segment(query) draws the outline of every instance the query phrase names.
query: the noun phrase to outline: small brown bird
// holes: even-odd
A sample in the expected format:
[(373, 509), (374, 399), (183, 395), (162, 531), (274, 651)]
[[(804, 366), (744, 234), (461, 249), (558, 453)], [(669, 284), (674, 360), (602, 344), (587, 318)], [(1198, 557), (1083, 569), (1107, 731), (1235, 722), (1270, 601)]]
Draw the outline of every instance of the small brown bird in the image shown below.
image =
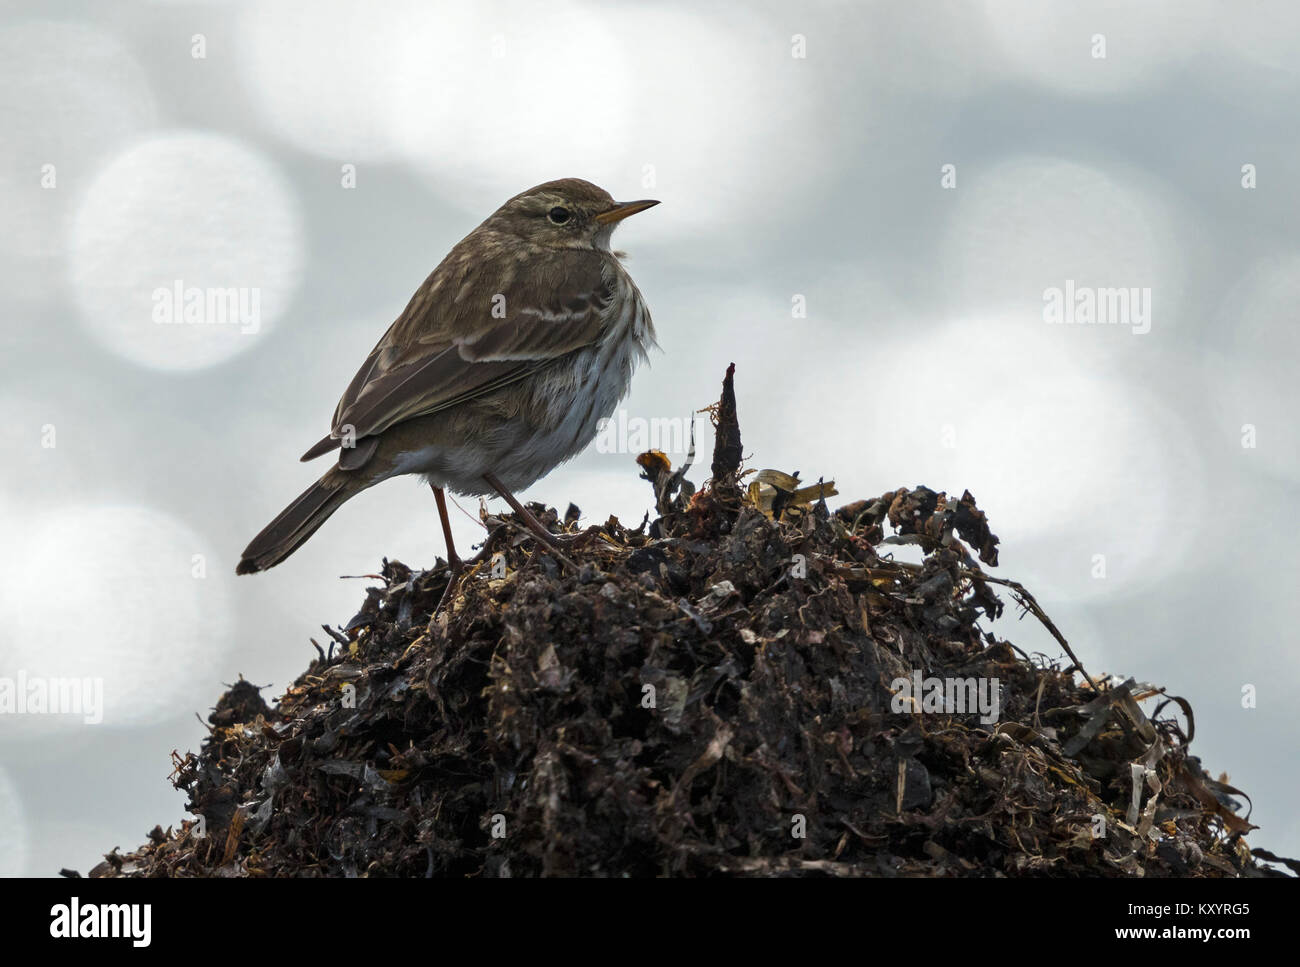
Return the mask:
[(552, 535), (512, 496), (579, 452), (596, 436), (599, 420), (610, 415), (628, 390), (634, 368), (655, 342), (652, 321), (639, 291), (609, 243), (617, 222), (659, 203), (650, 199), (617, 204), (606, 191), (582, 179), (549, 181), (515, 196), (454, 247), (421, 286), (358, 371), (337, 405), (330, 433), (302, 455), (305, 461), (339, 450), (338, 462), (249, 542), (236, 569), (239, 575), (264, 570), (283, 561), (309, 538), (345, 501), (382, 480), (401, 474), (422, 474), (434, 491), (452, 569), (461, 567), (452, 540), (443, 489), (467, 496), (497, 492), (507, 500), (539, 538), (553, 544)]

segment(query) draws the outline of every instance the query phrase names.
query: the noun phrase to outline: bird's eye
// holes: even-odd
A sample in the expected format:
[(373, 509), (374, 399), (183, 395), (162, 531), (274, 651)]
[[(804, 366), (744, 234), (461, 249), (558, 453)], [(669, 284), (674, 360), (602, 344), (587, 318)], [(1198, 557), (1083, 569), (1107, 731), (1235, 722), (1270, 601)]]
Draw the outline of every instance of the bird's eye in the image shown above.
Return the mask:
[(562, 224), (568, 221), (570, 217), (570, 212), (566, 209), (562, 207), (554, 207), (548, 213), (548, 219), (555, 224)]

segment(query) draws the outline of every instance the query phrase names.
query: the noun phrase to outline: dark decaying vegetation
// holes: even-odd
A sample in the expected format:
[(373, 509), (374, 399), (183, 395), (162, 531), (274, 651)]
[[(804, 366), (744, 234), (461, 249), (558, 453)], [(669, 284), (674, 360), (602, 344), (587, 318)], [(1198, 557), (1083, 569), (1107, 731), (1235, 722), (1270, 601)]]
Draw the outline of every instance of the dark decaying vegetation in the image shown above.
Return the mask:
[[(658, 517), (631, 528), (614, 518), (578, 532), (576, 507), (564, 515), (533, 505), (551, 529), (577, 535), (559, 551), (541, 549), (514, 519), (487, 517), (487, 542), (448, 610), (431, 617), (447, 583), (445, 567), (421, 571), (387, 560), (357, 615), (343, 625), (273, 709), (242, 679), (219, 700), (202, 750), (177, 759), (173, 782), (188, 793), (195, 818), (153, 834), (138, 851), (109, 854), (93, 876), (468, 876), (627, 875), (1242, 876), (1283, 875), (1259, 860), (1296, 864), (1247, 847), (1239, 791), (1208, 776), (1190, 751), (1192, 708), (1154, 686), (1089, 676), (1027, 590), (986, 573), (997, 562), (997, 540), (969, 492), (957, 500), (919, 486), (829, 509), (835, 485), (775, 472), (743, 473), (732, 371), (727, 371), (710, 482), (698, 492), (660, 453), (637, 460), (654, 489)], [(1046, 624), (1070, 656), (1070, 665), (1027, 654), (981, 627), (1005, 606), (1001, 594)], [(973, 680), (998, 698), (996, 717), (942, 705), (924, 681)], [(895, 562), (890, 546), (918, 544), (924, 563)]]

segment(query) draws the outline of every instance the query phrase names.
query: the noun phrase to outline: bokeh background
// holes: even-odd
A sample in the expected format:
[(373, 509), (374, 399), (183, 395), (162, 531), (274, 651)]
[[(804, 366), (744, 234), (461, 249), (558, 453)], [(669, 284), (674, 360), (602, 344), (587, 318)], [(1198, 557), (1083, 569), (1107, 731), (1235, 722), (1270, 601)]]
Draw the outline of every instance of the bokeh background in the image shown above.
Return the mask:
[[(616, 238), (653, 311), (663, 351), (636, 375), (626, 417), (680, 419), (715, 399), (725, 364), (734, 361), (748, 464), (835, 479), (845, 501), (907, 484), (974, 493), (1004, 543), (1000, 571), (1030, 586), (1091, 669), (1158, 682), (1194, 704), (1198, 754), (1255, 798), (1253, 845), (1300, 854), (1294, 717), (1300, 676), (1295, 538), (1300, 276), (1300, 7), (1287, 0), (1243, 4), (1191, 1), (748, 4), (329, 0), (101, 3), (0, 1), (0, 426), (0, 675), (102, 676), (106, 703), (101, 725), (66, 716), (0, 715), (0, 873), (42, 875), (89, 866), (183, 816), (183, 797), (166, 783), (172, 750), (197, 749), (211, 703), (240, 674), (278, 694), (315, 655), (309, 639), (356, 612), (369, 574), (385, 555), (427, 567), (442, 550), (433, 500), (415, 478), (391, 481), (347, 504), (299, 554), (267, 574), (235, 579), (232, 569), (245, 542), (325, 467), (296, 460), (327, 428), (335, 403), (360, 361), (447, 249), (511, 194), (553, 177), (584, 176), (621, 198), (658, 197), (663, 205), (624, 224)], [(637, 522), (651, 503), (630, 454), (592, 450), (535, 485), (526, 497)], [(1151, 327), (1047, 324), (1043, 292), (1066, 285), (1150, 289)], [(151, 293), (174, 285), (259, 290), (258, 326), (155, 324)], [(1060, 652), (1034, 622), (1007, 617), (997, 630), (1030, 651)], [(478, 540), (477, 501), (460, 501), (455, 530), (463, 547)]]

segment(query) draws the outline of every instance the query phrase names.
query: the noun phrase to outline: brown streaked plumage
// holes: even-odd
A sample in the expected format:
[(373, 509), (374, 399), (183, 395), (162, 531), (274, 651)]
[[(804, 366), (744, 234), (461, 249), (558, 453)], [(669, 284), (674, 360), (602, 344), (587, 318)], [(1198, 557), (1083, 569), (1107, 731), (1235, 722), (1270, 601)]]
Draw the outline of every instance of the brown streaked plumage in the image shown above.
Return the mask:
[(387, 477), (422, 473), (437, 495), (451, 565), (459, 566), (445, 513), (444, 487), (465, 496), (499, 492), (516, 505), (510, 491), (523, 489), (585, 447), (628, 389), (634, 367), (654, 343), (654, 328), (639, 291), (608, 244), (616, 222), (658, 202), (616, 203), (607, 192), (579, 178), (548, 182), (515, 196), (453, 248), (423, 284), (367, 358), (339, 401), (330, 433), (302, 455), (307, 461), (338, 450), (338, 462), (250, 542), (236, 570), (242, 574), (267, 569), (288, 557), (345, 501)]

